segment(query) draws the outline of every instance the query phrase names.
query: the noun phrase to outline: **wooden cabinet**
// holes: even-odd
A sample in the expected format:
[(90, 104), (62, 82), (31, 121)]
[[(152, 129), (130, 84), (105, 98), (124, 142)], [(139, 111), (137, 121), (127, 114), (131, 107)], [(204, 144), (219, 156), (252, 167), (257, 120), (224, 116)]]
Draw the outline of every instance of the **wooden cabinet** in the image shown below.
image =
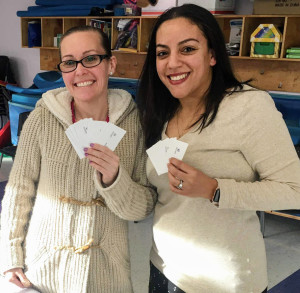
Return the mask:
[[(230, 57), (235, 74), (242, 81), (252, 78), (254, 86), (266, 90), (274, 90), (296, 92), (300, 92), (300, 59), (285, 59), (286, 49), (290, 47), (300, 47), (300, 15), (275, 15), (216, 15), (216, 18), (224, 34), (225, 41), (229, 43), (230, 29), (230, 20), (239, 18), (243, 20), (240, 49), (239, 56), (234, 56)], [(58, 48), (53, 46), (53, 38), (58, 34), (62, 34), (70, 28), (79, 25), (90, 24), (90, 19), (100, 19), (112, 22), (111, 48), (114, 48), (118, 36), (117, 23), (120, 19), (129, 18), (133, 18), (139, 20), (138, 31), (138, 42), (137, 51), (132, 53), (120, 51), (112, 51), (118, 60), (118, 67), (114, 76), (119, 77), (138, 78), (142, 69), (146, 54), (149, 35), (156, 20), (156, 17), (141, 17), (87, 17), (27, 17), (21, 18), (22, 38), (22, 47), (28, 47), (28, 21), (39, 20), (41, 23), (42, 43), (40, 49), (40, 70), (56, 70), (56, 65), (60, 62), (59, 57)], [(283, 36), (283, 40), (281, 45), (279, 58), (274, 59), (266, 58), (256, 58), (250, 57), (250, 36), (259, 24), (272, 24), (277, 26), (280, 30)]]
[[(253, 15), (228, 15), (216, 16), (216, 17), (224, 33), (225, 41), (229, 43), (230, 27), (230, 20), (239, 18), (243, 19), (243, 23), (241, 37), (240, 51), (239, 56), (235, 56), (231, 57), (231, 62), (236, 76), (241, 80), (254, 79), (252, 84), (259, 88), (266, 90), (300, 92), (300, 59), (286, 59), (285, 56), (287, 47), (300, 47), (300, 15), (295, 16)], [(271, 58), (258, 58), (250, 57), (250, 48), (251, 50), (250, 36), (260, 24), (273, 24), (277, 26), (283, 35), (283, 40), (280, 49), (280, 57), (275, 59)]]
[(113, 54), (117, 57), (118, 63), (117, 69), (114, 75), (116, 77), (138, 78), (142, 69), (147, 52), (148, 38), (156, 19), (155, 17), (133, 17), (124, 16), (122, 17), (27, 17), (21, 18), (22, 40), (22, 47), (27, 48), (28, 46), (28, 23), (31, 21), (40, 21), (41, 25), (41, 30), (42, 40), (40, 50), (40, 70), (57, 70), (56, 66), (60, 61), (58, 48), (54, 44), (54, 37), (58, 34), (62, 34), (72, 27), (80, 25), (90, 25), (91, 18), (111, 22), (112, 31), (111, 32), (111, 48), (114, 49), (118, 36), (117, 22), (121, 19), (136, 19), (139, 21), (138, 28), (138, 39), (136, 52), (126, 52), (117, 50), (113, 50)]

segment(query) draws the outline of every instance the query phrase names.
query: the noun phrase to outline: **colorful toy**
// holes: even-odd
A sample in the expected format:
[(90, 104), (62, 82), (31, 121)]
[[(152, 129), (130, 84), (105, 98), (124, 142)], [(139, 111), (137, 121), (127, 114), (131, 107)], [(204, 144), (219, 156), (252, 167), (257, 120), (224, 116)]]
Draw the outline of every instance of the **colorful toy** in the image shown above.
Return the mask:
[(282, 40), (282, 35), (280, 31), (272, 24), (260, 24), (257, 28), (251, 35), (250, 41), (251, 43), (251, 49), (250, 56), (252, 57), (275, 58), (279, 58), (280, 47)]

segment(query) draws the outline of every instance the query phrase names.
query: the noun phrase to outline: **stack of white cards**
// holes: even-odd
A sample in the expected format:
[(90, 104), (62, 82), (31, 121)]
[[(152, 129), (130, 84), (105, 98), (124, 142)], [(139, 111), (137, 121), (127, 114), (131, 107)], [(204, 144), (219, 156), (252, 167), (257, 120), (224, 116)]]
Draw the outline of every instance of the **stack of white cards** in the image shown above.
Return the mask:
[(96, 121), (91, 118), (87, 118), (79, 121), (69, 126), (67, 130), (65, 131), (67, 136), (71, 142), (80, 159), (84, 158), (85, 156), (84, 148), (89, 147), (91, 143), (96, 143), (105, 146), (114, 151), (126, 132), (125, 130), (109, 122), (101, 121)]
[(151, 147), (146, 151), (153, 165), (156, 170), (158, 175), (160, 175), (168, 172), (167, 164), (169, 163), (169, 159), (172, 157), (182, 160), (188, 146), (188, 144), (184, 142), (180, 141), (175, 138), (166, 138), (166, 139), (158, 141), (156, 144)]

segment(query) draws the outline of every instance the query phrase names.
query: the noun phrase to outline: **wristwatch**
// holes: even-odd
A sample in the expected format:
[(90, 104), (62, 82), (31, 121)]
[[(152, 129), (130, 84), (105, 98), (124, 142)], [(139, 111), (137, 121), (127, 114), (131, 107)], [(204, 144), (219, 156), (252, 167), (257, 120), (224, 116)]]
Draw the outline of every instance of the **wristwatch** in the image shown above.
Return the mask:
[(215, 206), (219, 206), (220, 194), (220, 189), (218, 186), (217, 189), (216, 189), (213, 197), (211, 201)]

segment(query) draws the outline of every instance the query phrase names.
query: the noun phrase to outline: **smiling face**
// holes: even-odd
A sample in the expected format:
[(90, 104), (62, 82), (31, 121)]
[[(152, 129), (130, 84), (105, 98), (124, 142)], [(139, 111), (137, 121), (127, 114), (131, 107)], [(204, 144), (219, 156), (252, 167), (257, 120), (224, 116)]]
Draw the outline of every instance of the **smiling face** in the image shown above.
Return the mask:
[(208, 48), (207, 41), (199, 27), (186, 19), (181, 17), (165, 21), (158, 29), (156, 36), (156, 64), (158, 76), (174, 97), (180, 99), (201, 99), (210, 85), (212, 77), (212, 67), (217, 63), (210, 49)]
[[(62, 74), (66, 87), (77, 102), (90, 102), (96, 99), (107, 97), (107, 88), (109, 73), (114, 72), (116, 65), (115, 57), (111, 57), (110, 59), (105, 59), (97, 66), (90, 68), (85, 68), (79, 63), (76, 70), (68, 73), (62, 73)], [(61, 44), (61, 57), (62, 61), (74, 60), (78, 61), (87, 56), (97, 54), (106, 54), (100, 39), (101, 36), (97, 33), (92, 31), (84, 31), (82, 32), (75, 32), (65, 37)]]

